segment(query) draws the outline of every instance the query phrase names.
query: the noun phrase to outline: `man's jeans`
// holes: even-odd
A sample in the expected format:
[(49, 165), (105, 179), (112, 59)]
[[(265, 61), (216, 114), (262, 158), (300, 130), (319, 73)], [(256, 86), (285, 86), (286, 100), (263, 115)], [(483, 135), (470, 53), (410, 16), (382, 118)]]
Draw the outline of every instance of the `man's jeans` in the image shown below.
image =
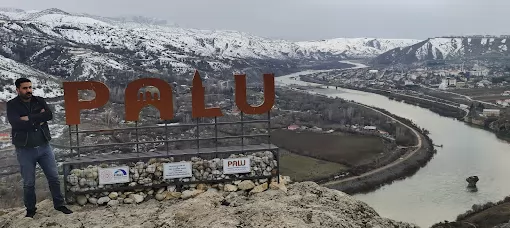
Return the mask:
[(53, 200), (54, 208), (64, 205), (65, 202), (61, 192), (60, 184), (57, 167), (54, 154), (50, 145), (48, 144), (33, 148), (16, 148), (17, 159), (20, 165), (20, 169), (23, 180), (24, 198), (24, 204), (27, 210), (35, 210), (36, 204), (35, 184), (36, 162), (41, 167), (47, 179)]

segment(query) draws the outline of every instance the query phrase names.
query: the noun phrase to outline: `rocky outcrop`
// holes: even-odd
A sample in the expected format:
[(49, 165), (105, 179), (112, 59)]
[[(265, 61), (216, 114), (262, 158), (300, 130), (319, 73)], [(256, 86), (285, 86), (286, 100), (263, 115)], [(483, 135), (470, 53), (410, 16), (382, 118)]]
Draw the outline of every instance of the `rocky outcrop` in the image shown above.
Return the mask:
[(478, 176), (471, 176), (467, 178), (466, 179), (467, 183), (468, 181), (468, 188), (476, 188), (476, 184), (479, 180)]
[[(102, 227), (266, 227), (382, 227), (415, 227), (417, 226), (380, 217), (377, 212), (366, 204), (342, 192), (322, 187), (313, 182), (304, 182), (287, 185), (274, 183), (256, 186), (252, 189), (233, 192), (226, 192), (212, 187), (202, 193), (192, 194), (189, 199), (174, 199), (162, 201), (152, 199), (140, 204), (118, 204), (114, 203), (110, 206), (99, 207), (90, 205), (82, 206), (74, 205), (70, 207), (76, 212), (70, 215), (65, 215), (53, 209), (51, 201), (46, 200), (39, 203), (36, 216), (32, 219), (23, 217), (25, 212), (23, 208), (10, 209), (0, 216), (0, 227), (6, 228), (23, 227)], [(245, 183), (241, 186), (251, 187), (250, 183)]]

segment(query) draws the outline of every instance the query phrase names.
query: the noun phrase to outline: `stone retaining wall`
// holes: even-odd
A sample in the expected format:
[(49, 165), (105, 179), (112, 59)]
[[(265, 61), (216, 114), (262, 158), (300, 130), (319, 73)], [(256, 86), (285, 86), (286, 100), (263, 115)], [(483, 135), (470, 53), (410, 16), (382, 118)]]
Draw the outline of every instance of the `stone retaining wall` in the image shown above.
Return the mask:
[(224, 192), (241, 192), (249, 194), (254, 194), (262, 192), (268, 189), (287, 191), (286, 184), (291, 182), (290, 178), (286, 176), (284, 177), (280, 176), (280, 184), (276, 178), (272, 178), (269, 183), (267, 179), (235, 181), (217, 184), (196, 184), (184, 185), (180, 192), (177, 190), (176, 186), (171, 185), (166, 187), (156, 188), (148, 188), (138, 189), (131, 191), (107, 191), (99, 193), (84, 194), (80, 194), (73, 198), (75, 203), (83, 206), (88, 204), (98, 206), (104, 205), (111, 206), (115, 206), (121, 204), (139, 204), (151, 199), (161, 201), (193, 198), (210, 189), (215, 189)]
[[(93, 198), (106, 200), (105, 196), (110, 196), (111, 201), (123, 195), (127, 200), (129, 195), (124, 193), (141, 192), (146, 192), (138, 196), (162, 194), (162, 191), (174, 192), (178, 190), (192, 189), (199, 186), (199, 190), (204, 190), (204, 186), (210, 186), (215, 182), (215, 187), (233, 189), (229, 184), (238, 184), (244, 179), (253, 179), (254, 185), (267, 183), (270, 178), (278, 176), (278, 160), (276, 152), (267, 151), (239, 154), (232, 154), (225, 158), (204, 158), (196, 156), (177, 162), (173, 157), (165, 158), (153, 158), (147, 161), (138, 161), (118, 163), (106, 163), (71, 169), (65, 179), (66, 183), (66, 192), (73, 197), (67, 197), (69, 202), (83, 201), (83, 197), (89, 199)], [(171, 169), (167, 167), (165, 172), (166, 165), (175, 165), (179, 167)], [(124, 188), (124, 192), (119, 192), (114, 189)], [(228, 161), (240, 163), (238, 164), (228, 163)], [(224, 168), (224, 162), (230, 166)], [(139, 201), (139, 197), (132, 200)], [(211, 185), (204, 185), (209, 182)], [(158, 199), (163, 196), (158, 195)], [(214, 155), (208, 154), (209, 157)], [(168, 198), (166, 194), (164, 198)]]

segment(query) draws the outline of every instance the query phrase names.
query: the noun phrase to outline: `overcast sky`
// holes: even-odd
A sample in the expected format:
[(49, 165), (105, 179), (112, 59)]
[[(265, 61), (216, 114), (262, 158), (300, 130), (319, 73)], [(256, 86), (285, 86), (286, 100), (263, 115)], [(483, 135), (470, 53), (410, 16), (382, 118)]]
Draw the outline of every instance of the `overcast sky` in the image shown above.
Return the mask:
[(224, 29), (241, 31), (264, 37), (294, 40), (314, 40), (341, 37), (415, 38), (422, 39), (435, 36), (454, 35), (487, 34), (491, 35), (510, 34), (509, 18), (510, 0), (306, 0), (151, 0), (0, 0), (0, 7), (14, 7), (24, 9), (35, 9), (58, 8), (70, 12), (79, 12), (107, 16), (137, 15), (161, 18), (184, 27), (204, 29)]

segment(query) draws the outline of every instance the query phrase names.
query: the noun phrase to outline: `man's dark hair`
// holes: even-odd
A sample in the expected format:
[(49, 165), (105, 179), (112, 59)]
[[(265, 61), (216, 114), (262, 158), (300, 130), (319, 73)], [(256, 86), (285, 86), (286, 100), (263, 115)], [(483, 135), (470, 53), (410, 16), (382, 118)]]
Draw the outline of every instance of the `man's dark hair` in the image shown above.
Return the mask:
[(27, 82), (31, 82), (29, 79), (25, 78), (20, 78), (15, 81), (16, 88), (20, 88), (20, 85), (23, 83)]

